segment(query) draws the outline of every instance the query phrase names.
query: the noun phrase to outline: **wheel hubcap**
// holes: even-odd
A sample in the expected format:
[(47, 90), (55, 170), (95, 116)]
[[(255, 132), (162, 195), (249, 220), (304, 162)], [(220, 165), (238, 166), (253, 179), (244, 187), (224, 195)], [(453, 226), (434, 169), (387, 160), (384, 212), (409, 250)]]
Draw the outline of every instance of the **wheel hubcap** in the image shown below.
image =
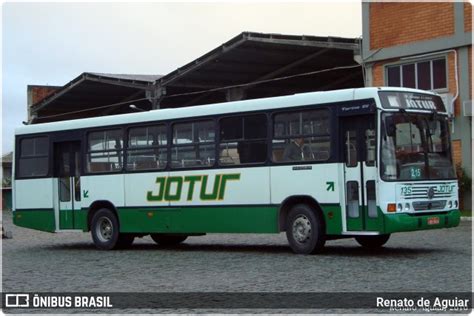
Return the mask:
[(310, 237), (311, 235), (311, 224), (308, 218), (304, 215), (300, 215), (294, 220), (293, 224), (292, 229), (294, 239), (299, 242), (302, 243), (306, 242)]
[(112, 237), (113, 233), (113, 225), (109, 218), (105, 217), (101, 217), (98, 221), (96, 227), (96, 235), (99, 239), (101, 242), (105, 242), (109, 241)]

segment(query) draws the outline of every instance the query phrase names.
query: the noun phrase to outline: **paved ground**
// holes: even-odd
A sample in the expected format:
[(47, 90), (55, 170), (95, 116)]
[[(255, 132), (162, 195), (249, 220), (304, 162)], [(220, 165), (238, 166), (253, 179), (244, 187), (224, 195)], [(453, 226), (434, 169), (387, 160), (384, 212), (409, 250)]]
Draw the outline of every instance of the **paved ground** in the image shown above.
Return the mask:
[(95, 249), (89, 234), (77, 232), (53, 234), (34, 231), (13, 226), (11, 222), (11, 213), (3, 212), (3, 221), (5, 228), (13, 232), (13, 239), (3, 240), (3, 292), (50, 292), (102, 291), (109, 292), (237, 291), (294, 292), (335, 292), (339, 291), (370, 292), (470, 291), (472, 287), (471, 263), (472, 257), (471, 241), (472, 237), (471, 222), (462, 222), (458, 228), (394, 234), (384, 249), (376, 252), (366, 250), (358, 246), (352, 239), (329, 241), (323, 254), (312, 256), (294, 255), (289, 248), (284, 234), (272, 235), (220, 234), (188, 238), (182, 246), (171, 249), (161, 249), (148, 237), (136, 240), (132, 249), (117, 251), (100, 251)]

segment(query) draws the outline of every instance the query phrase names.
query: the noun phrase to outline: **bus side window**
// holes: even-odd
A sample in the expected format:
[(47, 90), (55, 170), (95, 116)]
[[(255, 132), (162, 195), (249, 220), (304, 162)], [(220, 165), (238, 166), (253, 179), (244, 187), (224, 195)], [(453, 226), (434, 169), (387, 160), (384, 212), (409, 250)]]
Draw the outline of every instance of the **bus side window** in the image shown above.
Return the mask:
[(346, 130), (345, 141), (345, 151), (346, 165), (349, 167), (353, 167), (357, 166), (358, 157), (357, 156), (358, 151), (357, 148), (357, 140), (356, 135), (357, 135), (355, 130), (348, 130), (347, 132)]
[(359, 217), (359, 185), (357, 181), (349, 181), (345, 184), (347, 185), (346, 204), (346, 208), (347, 216), (350, 218), (355, 218)]
[(123, 134), (121, 129), (115, 129), (109, 130), (95, 132), (91, 132), (88, 134), (87, 155), (87, 171), (91, 173), (106, 172), (113, 172), (122, 170), (123, 162)]
[(144, 127), (130, 128), (128, 134), (127, 155), (127, 161), (126, 170), (143, 170), (164, 169), (167, 164), (167, 129), (165, 124), (158, 124), (160, 125)]
[(376, 153), (376, 144), (375, 131), (372, 127), (372, 129), (368, 129), (365, 131), (366, 151), (366, 165), (369, 166), (373, 166), (375, 165)]
[(287, 112), (274, 115), (273, 124), (272, 157), (273, 162), (287, 162), (310, 161), (327, 161), (330, 157), (330, 128), (329, 111), (326, 109), (318, 109), (316, 110), (307, 110), (296, 112)]
[(214, 166), (215, 156), (215, 124), (213, 120), (205, 120), (193, 122), (173, 124), (173, 141), (171, 149), (171, 167), (176, 168), (201, 167)]
[(267, 116), (262, 114), (221, 118), (220, 124), (219, 165), (233, 165), (257, 163), (262, 163), (266, 161), (267, 153), (267, 146), (266, 142), (267, 136)]
[(48, 174), (49, 164), (49, 141), (48, 137), (43, 137), (27, 138), (21, 139), (20, 144), (20, 153), (18, 171), (18, 177), (36, 177), (45, 176)]

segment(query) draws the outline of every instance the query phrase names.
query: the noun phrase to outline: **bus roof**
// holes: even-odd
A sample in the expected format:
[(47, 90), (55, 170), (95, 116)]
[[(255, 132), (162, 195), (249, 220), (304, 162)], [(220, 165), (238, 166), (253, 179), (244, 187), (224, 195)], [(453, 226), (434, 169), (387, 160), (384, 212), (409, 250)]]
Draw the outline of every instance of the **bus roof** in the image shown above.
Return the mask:
[(360, 88), (304, 93), (284, 96), (245, 100), (178, 108), (153, 110), (152, 111), (96, 117), (37, 124), (22, 126), (15, 129), (15, 135), (42, 133), (58, 131), (127, 124), (184, 118), (188, 118), (206, 116), (220, 114), (230, 114), (240, 112), (248, 112), (269, 109), (273, 109), (302, 106), (306, 105), (331, 103), (372, 98), (376, 98), (378, 91), (399, 91), (425, 93), (434, 94), (427, 91), (414, 89), (391, 87), (369, 87), (367, 88)]

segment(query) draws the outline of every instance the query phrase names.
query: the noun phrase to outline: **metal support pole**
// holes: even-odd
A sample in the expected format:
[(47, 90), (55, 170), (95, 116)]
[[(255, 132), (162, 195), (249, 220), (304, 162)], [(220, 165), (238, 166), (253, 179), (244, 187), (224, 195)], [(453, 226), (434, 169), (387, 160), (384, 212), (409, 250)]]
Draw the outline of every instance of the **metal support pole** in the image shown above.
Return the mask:
[(166, 88), (162, 87), (156, 87), (154, 88), (146, 91), (146, 97), (152, 105), (152, 110), (159, 109), (161, 101), (166, 93)]

